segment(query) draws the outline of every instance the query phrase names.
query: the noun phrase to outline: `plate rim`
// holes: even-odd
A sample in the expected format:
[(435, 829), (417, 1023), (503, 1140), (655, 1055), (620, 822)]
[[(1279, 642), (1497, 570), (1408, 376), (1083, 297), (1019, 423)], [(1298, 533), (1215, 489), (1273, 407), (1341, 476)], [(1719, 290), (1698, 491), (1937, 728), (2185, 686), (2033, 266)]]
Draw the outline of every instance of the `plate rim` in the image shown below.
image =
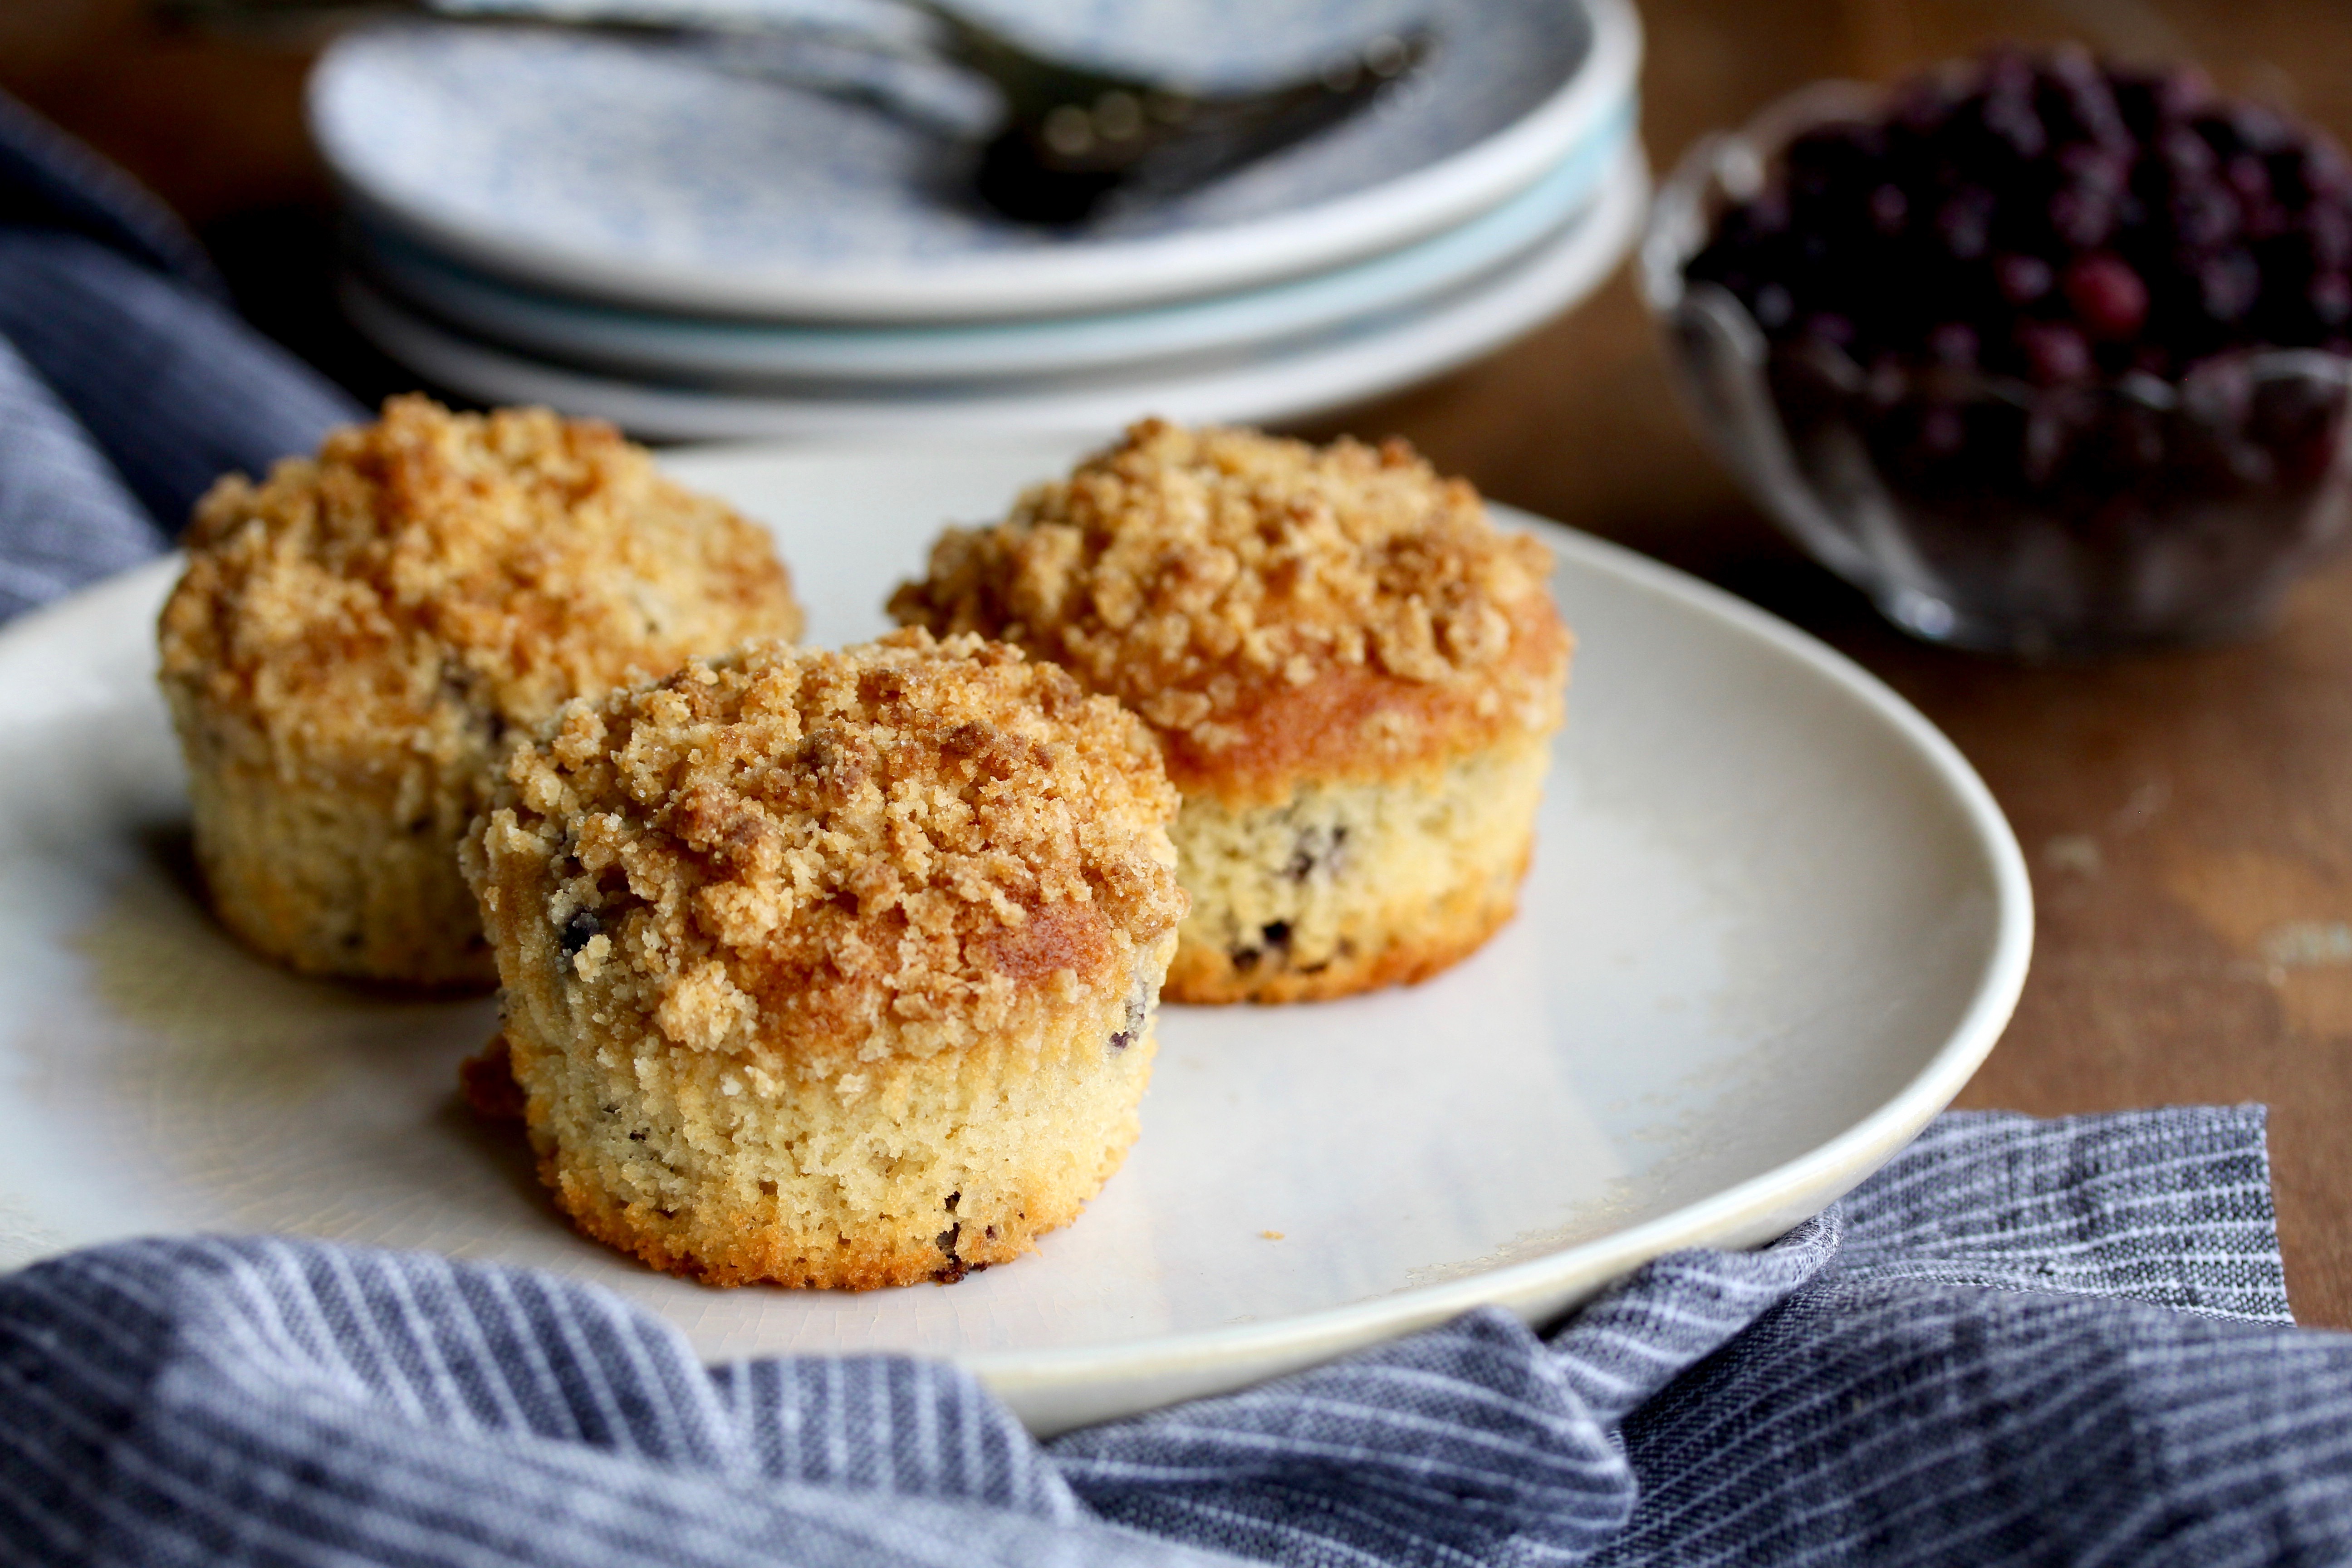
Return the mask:
[[(1521, 192), (1451, 228), (1331, 269), (1197, 299), (1067, 316), (925, 324), (781, 321), (678, 314), (553, 294), (472, 268), (397, 233), (358, 226), (362, 273), (381, 273), (392, 295), (497, 346), (604, 374), (731, 378), (751, 390), (761, 380), (886, 387), (994, 378), (1012, 380), (1074, 373), (1109, 374), (1165, 360), (1228, 353), (1423, 306), (1504, 270), (1559, 237), (1601, 202), (1623, 171), (1625, 146), (1638, 132), (1630, 105)], [(1153, 340), (1137, 348), (1139, 331)]]
[[(1515, 507), (1489, 501), (1497, 522), (1538, 532), (1562, 558), (1750, 637), (1802, 667), (1866, 710), (1927, 766), (1991, 876), (1995, 928), (1973, 992), (1948, 1036), (1898, 1089), (1861, 1119), (1780, 1164), (1660, 1215), (1518, 1263), (1259, 1323), (1231, 1324), (1102, 1344), (940, 1355), (978, 1377), (1039, 1436), (1183, 1399), (1233, 1391), (1403, 1335), (1478, 1306), (1498, 1306), (1538, 1326), (1653, 1258), (1685, 1246), (1749, 1246), (1825, 1207), (1885, 1163), (1954, 1098), (1997, 1041), (2014, 1010), (2031, 961), (2035, 919), (2030, 876), (2015, 835), (1984, 782), (1950, 740), (1892, 688), (1825, 643), (1766, 610), (1664, 563)], [(108, 618), (119, 601), (158, 599), (182, 559), (174, 551), (19, 617), (0, 630), (0, 656), (71, 619)], [(708, 444), (667, 454), (690, 481), (702, 460), (821, 462), (889, 447), (885, 441), (793, 444), (764, 441)], [(926, 446), (1003, 454), (1003, 441), (938, 439)], [(1067, 456), (1068, 438), (1038, 437), (1024, 444)]]
[[(458, 337), (352, 279), (345, 279), (345, 304), (356, 326), (393, 357), (430, 379), (489, 401), (548, 403), (604, 416), (640, 435), (696, 442), (774, 439), (855, 444), (912, 432), (918, 440), (952, 439), (958, 431), (991, 430), (1024, 435), (1106, 428), (1123, 417), (1102, 413), (1103, 406), (1155, 407), (1168, 417), (1187, 421), (1244, 422), (1294, 418), (1354, 404), (1439, 374), (1495, 350), (1584, 300), (1612, 276), (1637, 239), (1650, 186), (1646, 153), (1634, 139), (1588, 208), (1528, 252), (1455, 297), (1408, 310), (1403, 321), (1244, 365), (1134, 381), (967, 395), (849, 398), (736, 393), (657, 386), (537, 361), (516, 352)], [(1400, 354), (1397, 342), (1409, 336), (1418, 342), (1412, 354)]]
[[(1177, 1379), (1189, 1386), (1182, 1398), (1236, 1389), (1413, 1331), (1480, 1306), (1501, 1306), (1538, 1327), (1650, 1260), (1683, 1247), (1752, 1246), (1833, 1203), (1891, 1158), (1957, 1096), (2000, 1038), (2013, 1013), (2030, 965), (2036, 921), (2030, 875), (2015, 834), (1983, 780), (1947, 735), (1884, 681), (1813, 636), (1746, 600), (1649, 556), (1523, 510), (1488, 500), (1497, 521), (1538, 532), (1557, 552), (1752, 636), (1813, 671), (1886, 723), (1924, 761), (1955, 803), (1991, 871), (1996, 899), (1995, 935), (1976, 990), (1948, 1037), (1901, 1089), (1864, 1118), (1790, 1161), (1666, 1214), (1530, 1260), (1261, 1324), (1227, 1325), (1118, 1346), (1089, 1346), (952, 1356), (1043, 1433), (1100, 1420), (1083, 1395), (1109, 1376)], [(1213, 1371), (1247, 1357), (1259, 1364), (1245, 1379), (1229, 1379)]]
[(1279, 215), (1164, 236), (971, 260), (953, 267), (747, 271), (677, 262), (617, 261), (578, 247), (486, 231), (365, 179), (363, 151), (348, 146), (334, 126), (326, 101), (368, 37), (363, 31), (338, 40), (321, 56), (306, 89), (304, 116), (345, 197), (381, 221), (485, 270), (583, 298), (659, 310), (795, 317), (815, 321), (928, 321), (1046, 316), (1174, 300), (1312, 272), (1420, 239), (1498, 204), (1531, 183), (1636, 93), (1643, 33), (1631, 0), (1555, 0), (1581, 9), (1591, 30), (1587, 54), (1549, 95), (1517, 121), (1475, 143), (1394, 179)]

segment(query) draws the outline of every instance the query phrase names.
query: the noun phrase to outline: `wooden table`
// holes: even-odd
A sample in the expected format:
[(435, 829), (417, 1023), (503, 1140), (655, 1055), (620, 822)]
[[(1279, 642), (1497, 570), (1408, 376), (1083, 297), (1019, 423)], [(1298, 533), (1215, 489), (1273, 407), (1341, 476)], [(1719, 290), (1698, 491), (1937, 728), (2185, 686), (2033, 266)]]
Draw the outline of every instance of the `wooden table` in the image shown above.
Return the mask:
[[(1888, 680), (1951, 735), (2005, 807), (2032, 863), (2041, 921), (2033, 966), (2015, 1022), (1959, 1102), (2052, 1115), (2187, 1102), (2266, 1102), (2290, 1295), (2303, 1322), (2352, 1328), (2352, 565), (2305, 584), (2275, 633), (2257, 643), (2085, 667), (2032, 668), (1930, 649), (1891, 631), (1856, 595), (1803, 559), (1750, 508), (1688, 432), (1632, 287), (1622, 276), (1599, 299), (1516, 346), (1444, 381), (1314, 426), (1307, 434), (1400, 432), (1498, 499), (1632, 544), (1750, 597), (1830, 641)], [(0, 80), (113, 153), (203, 224), (259, 320), (370, 397), (400, 381), (337, 325), (327, 298), (323, 184), (299, 133), (300, 55), (161, 39), (138, 21), (134, 0), (19, 0), (0, 21)], [(2203, 58), (2227, 86), (2288, 101), (2345, 135), (2352, 131), (2352, 9), (2328, 0), (2079, 0), (2047, 5), (1897, 0), (1648, 0), (1644, 134), (1663, 167), (1701, 130), (1733, 121), (1802, 81), (1827, 75), (1886, 76), (1996, 36), (2075, 37), (2126, 54)]]

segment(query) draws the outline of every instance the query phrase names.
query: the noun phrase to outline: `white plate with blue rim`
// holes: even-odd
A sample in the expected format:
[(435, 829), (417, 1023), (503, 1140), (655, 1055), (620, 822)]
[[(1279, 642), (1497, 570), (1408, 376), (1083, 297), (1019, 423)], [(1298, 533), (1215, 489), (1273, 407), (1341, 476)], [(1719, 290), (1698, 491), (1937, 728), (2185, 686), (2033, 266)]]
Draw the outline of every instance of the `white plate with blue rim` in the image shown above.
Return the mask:
[(433, 250), (534, 288), (674, 312), (871, 321), (974, 320), (1108, 310), (1215, 293), (1342, 265), (1439, 232), (1507, 200), (1621, 121), (1633, 99), (1642, 42), (1628, 0), (1039, 0), (991, 6), (1043, 43), (1082, 58), (1183, 73), (1208, 87), (1313, 60), (1380, 29), (1425, 16), (1437, 32), (1437, 50), (1383, 105), (1181, 198), (1104, 218), (1076, 233), (1048, 231), (991, 215), (962, 193), (970, 146), (835, 98), (718, 72), (684, 57), (601, 37), (483, 26), (403, 26), (355, 32), (326, 51), (310, 83), (310, 115), (320, 149), (360, 209)]
[(458, 333), (411, 311), (358, 279), (346, 279), (345, 304), (353, 321), (391, 354), (438, 385), (489, 403), (540, 402), (571, 414), (599, 416), (647, 438), (847, 437), (984, 431), (1030, 432), (1104, 429), (1146, 408), (1185, 421), (1271, 421), (1346, 405), (1442, 373), (1509, 342), (1580, 300), (1608, 277), (1633, 242), (1647, 201), (1647, 165), (1631, 146), (1592, 207), (1530, 254), (1453, 295), (1293, 342), (1250, 346), (1227, 355), (1085, 375), (997, 382), (865, 385), (820, 384), (753, 392), (627, 380), (537, 360)]
[[(160, 561), (0, 630), (0, 1268), (109, 1238), (175, 1231), (269, 1231), (532, 1266), (602, 1285), (677, 1325), (705, 1358), (889, 1351), (950, 1358), (970, 1366), (1042, 1433), (1246, 1384), (1492, 1303), (1543, 1324), (1645, 1260), (1679, 1247), (1753, 1245), (1832, 1202), (1884, 1162), (1953, 1097), (1999, 1035), (2023, 981), (2033, 923), (2026, 872), (2012, 835), (1980, 782), (1947, 741), (1889, 689), (1820, 643), (1716, 589), (1590, 537), (1498, 508), (1556, 551), (1553, 592), (1580, 637), (1568, 725), (1558, 740), (1520, 914), (1476, 955), (1424, 985), (1313, 1005), (1165, 1009), (1140, 1142), (1086, 1214), (1024, 1259), (960, 1281), (862, 1294), (708, 1289), (655, 1273), (570, 1231), (538, 1188), (526, 1150), (472, 1121), (456, 1095), (456, 1067), (493, 1028), (494, 1003), (411, 1000), (290, 976), (247, 954), (210, 921), (188, 873), (182, 765), (154, 686), (153, 619), (176, 567)], [(1070, 461), (1069, 444), (1002, 440), (671, 454), (672, 469), (772, 523), (824, 644), (879, 632), (887, 589), (920, 564), (941, 521), (998, 515), (1016, 490)]]
[(782, 323), (650, 312), (529, 289), (450, 260), (391, 231), (358, 225), (356, 235), (368, 274), (394, 294), (472, 335), (541, 357), (593, 369), (720, 384), (787, 381), (938, 382), (1066, 375), (1217, 354), (1329, 332), (1451, 293), (1509, 264), (1562, 231), (1599, 198), (1609, 177), (1620, 173), (1633, 130), (1631, 104), (1612, 128), (1505, 203), (1451, 229), (1387, 253), (1323, 272), (1221, 295), (1125, 311), (1037, 320), (925, 324)]

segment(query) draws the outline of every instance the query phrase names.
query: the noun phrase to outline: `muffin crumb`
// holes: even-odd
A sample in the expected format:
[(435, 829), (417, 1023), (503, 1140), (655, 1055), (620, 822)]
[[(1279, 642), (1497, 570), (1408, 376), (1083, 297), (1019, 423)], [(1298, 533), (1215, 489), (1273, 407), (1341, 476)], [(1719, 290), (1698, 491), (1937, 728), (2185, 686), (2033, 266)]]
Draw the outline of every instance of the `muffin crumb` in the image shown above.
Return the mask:
[(977, 630), (1070, 668), (1092, 689), (1118, 696), (1160, 732), (1180, 786), (1276, 800), (1299, 777), (1413, 766), (1489, 735), (1539, 723), (1557, 708), (1555, 671), (1569, 646), (1545, 589), (1550, 556), (1539, 541), (1495, 530), (1467, 482), (1441, 478), (1401, 439), (1372, 447), (1346, 438), (1324, 448), (1240, 429), (1192, 430), (1149, 419), (1063, 479), (1033, 488), (1003, 524), (948, 531), (935, 546), (926, 578), (901, 585), (889, 604), (898, 619), (943, 634)]

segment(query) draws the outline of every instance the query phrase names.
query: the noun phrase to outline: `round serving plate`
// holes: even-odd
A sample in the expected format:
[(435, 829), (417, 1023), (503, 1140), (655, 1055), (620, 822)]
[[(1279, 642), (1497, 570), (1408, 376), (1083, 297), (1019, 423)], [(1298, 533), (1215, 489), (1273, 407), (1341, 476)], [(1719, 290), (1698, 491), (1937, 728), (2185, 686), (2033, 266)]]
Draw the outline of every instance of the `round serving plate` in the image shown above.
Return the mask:
[[(1328, 268), (1434, 235), (1508, 199), (1620, 121), (1633, 96), (1641, 33), (1627, 0), (1429, 0), (1425, 5), (1335, 6), (1327, 0), (1202, 0), (1172, 8), (1165, 32), (1201, 76), (1262, 63), (1268, 26), (1337, 44), (1375, 31), (1388, 13), (1428, 16), (1439, 40), (1432, 60), (1372, 110), (1183, 197), (1057, 232), (991, 215), (964, 193), (970, 146), (854, 103), (714, 70), (677, 53), (543, 30), (412, 25), (358, 31), (329, 48), (311, 80), (310, 118), (320, 149), (359, 208), (430, 248), (530, 287), (677, 312), (867, 321), (958, 321), (1111, 310), (1225, 291)], [(1108, 37), (1134, 4), (1040, 0), (1023, 10), (1024, 26), (1045, 40)]]
[[(957, 1283), (858, 1294), (701, 1287), (655, 1273), (573, 1233), (549, 1204), (518, 1139), (474, 1121), (457, 1095), (456, 1067), (494, 1027), (493, 1002), (417, 1000), (290, 976), (247, 954), (210, 921), (190, 870), (182, 767), (153, 680), (153, 617), (176, 567), (160, 561), (0, 631), (0, 1265), (122, 1236), (185, 1230), (280, 1232), (534, 1266), (604, 1285), (676, 1324), (705, 1357), (898, 1351), (962, 1362), (1042, 1433), (1238, 1386), (1495, 1303), (1541, 1324), (1648, 1258), (1679, 1247), (1753, 1245), (1818, 1210), (1872, 1172), (1953, 1097), (2003, 1027), (2025, 973), (2032, 918), (2023, 861), (1994, 803), (1950, 743), (1886, 688), (1822, 645), (1738, 600), (1626, 551), (1500, 508), (1555, 551), (1554, 594), (1580, 637), (1568, 726), (1558, 739), (1520, 915), (1477, 954), (1426, 984), (1320, 1005), (1165, 1009), (1140, 1142), (1086, 1214), (1030, 1257)], [(670, 468), (772, 524), (824, 644), (883, 630), (883, 596), (919, 563), (941, 522), (996, 516), (1023, 486), (1066, 468), (1073, 444), (996, 441), (673, 453)]]
[(619, 379), (529, 358), (459, 334), (409, 310), (358, 279), (346, 279), (345, 303), (354, 322), (389, 353), (436, 384), (488, 403), (544, 403), (568, 413), (602, 416), (648, 438), (848, 437), (984, 431), (1045, 432), (1110, 427), (1146, 409), (1187, 421), (1268, 421), (1342, 406), (1440, 374), (1511, 341), (1583, 299), (1608, 277), (1638, 232), (1649, 184), (1637, 146), (1629, 150), (1591, 210), (1522, 259), (1442, 300), (1300, 342), (1242, 352), (1208, 365), (1018, 383), (749, 393), (675, 387)]
[(1325, 272), (1209, 298), (1133, 310), (1044, 320), (888, 326), (771, 322), (677, 316), (606, 305), (524, 289), (446, 259), (392, 232), (360, 226), (356, 232), (367, 275), (425, 312), (484, 340), (553, 361), (614, 372), (712, 381), (951, 382), (1121, 371), (1308, 338), (1421, 304), (1464, 288), (1559, 236), (1599, 198), (1609, 177), (1619, 173), (1633, 129), (1630, 103), (1607, 134), (1587, 143), (1519, 195), (1454, 228), (1385, 254)]

